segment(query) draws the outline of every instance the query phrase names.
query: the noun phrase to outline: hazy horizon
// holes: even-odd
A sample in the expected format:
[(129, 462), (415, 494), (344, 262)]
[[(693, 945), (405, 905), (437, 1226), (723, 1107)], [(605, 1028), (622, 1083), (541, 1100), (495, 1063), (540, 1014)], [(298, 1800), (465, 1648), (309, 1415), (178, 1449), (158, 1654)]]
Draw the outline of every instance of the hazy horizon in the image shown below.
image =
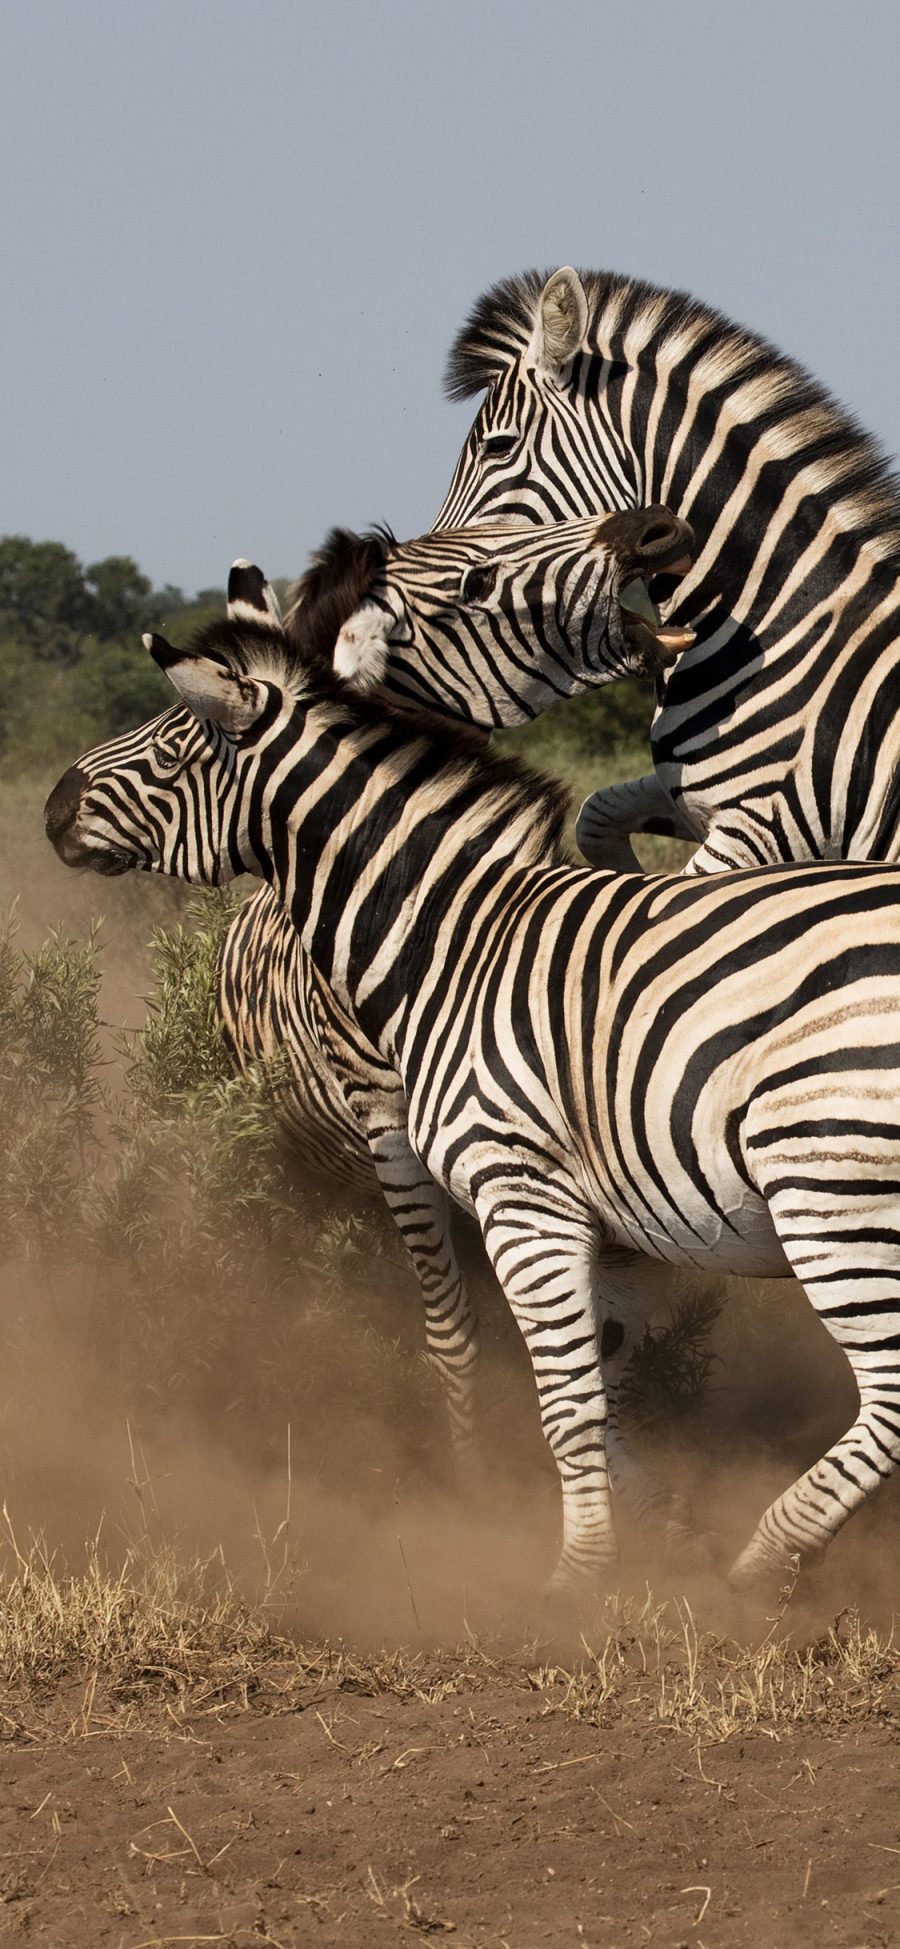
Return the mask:
[(8, 107), (0, 140), (6, 168), (3, 409), (6, 455), (0, 531), (63, 541), (86, 563), (117, 552), (132, 555), (157, 585), (220, 586), (235, 554), (257, 557), (274, 577), (296, 573), (330, 524), (387, 520), (401, 537), (426, 529), (438, 509), (473, 409), (445, 401), (440, 385), (448, 347), (479, 291), (508, 272), (566, 262), (616, 269), (687, 289), (774, 340), (826, 384), (894, 456), (900, 449), (900, 407), (891, 364), (900, 272), (880, 238), (897, 233), (894, 90), (900, 18), (880, 0), (859, 16), (810, 0), (738, 13), (698, 0), (677, 12), (563, 0), (550, 16), (532, 0), (459, 0), (448, 16), (399, 0), (244, 4), (244, 0), (151, 0), (138, 11), (103, 0), (8, 0), (2, 16)]

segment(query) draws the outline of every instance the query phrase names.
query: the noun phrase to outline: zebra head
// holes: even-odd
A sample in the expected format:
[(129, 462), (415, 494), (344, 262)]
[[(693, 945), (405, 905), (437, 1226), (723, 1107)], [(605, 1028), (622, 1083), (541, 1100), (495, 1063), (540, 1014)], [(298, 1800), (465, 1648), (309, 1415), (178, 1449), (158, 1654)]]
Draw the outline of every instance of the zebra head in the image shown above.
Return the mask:
[(242, 872), (260, 870), (252, 839), (252, 793), (259, 739), (281, 717), (289, 660), (276, 599), (258, 569), (241, 561), (232, 572), (228, 619), (208, 626), (187, 650), (176, 649), (159, 635), (144, 635), (144, 645), (184, 700), (138, 729), (93, 748), (65, 772), (44, 806), (46, 833), (63, 863), (112, 876), (134, 869), (164, 873), (198, 884), (223, 884)]
[(336, 671), (362, 690), (378, 686), (396, 702), (423, 704), (488, 728), (525, 721), (565, 696), (627, 674), (660, 675), (693, 640), (691, 632), (664, 629), (650, 594), (666, 590), (690, 564), (694, 538), (687, 524), (659, 506), (535, 528), (497, 524), (429, 535), (399, 546), (384, 534), (355, 537), (336, 532), (298, 586), (288, 625), (301, 651), (324, 632), (324, 645)]
[(635, 508), (645, 497), (636, 454), (625, 417), (609, 409), (608, 395), (616, 378), (613, 361), (589, 344), (591, 306), (579, 272), (566, 266), (545, 279), (535, 271), (498, 283), (479, 300), (450, 353), (446, 383), (450, 397), (462, 400), (486, 389), (486, 395), (459, 457), (448, 492), (434, 525), (437, 530), (501, 517), (520, 522), (559, 522), (586, 515), (592, 507)]

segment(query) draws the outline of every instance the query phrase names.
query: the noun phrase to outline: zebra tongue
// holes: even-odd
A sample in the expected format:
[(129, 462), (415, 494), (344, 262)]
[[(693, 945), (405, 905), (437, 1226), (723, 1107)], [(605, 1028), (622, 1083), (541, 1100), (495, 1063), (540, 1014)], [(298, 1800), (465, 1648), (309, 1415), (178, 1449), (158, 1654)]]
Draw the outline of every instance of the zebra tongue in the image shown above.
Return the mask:
[(619, 592), (619, 606), (649, 624), (655, 632), (659, 626), (659, 615), (649, 595), (647, 588), (640, 578), (635, 578)]

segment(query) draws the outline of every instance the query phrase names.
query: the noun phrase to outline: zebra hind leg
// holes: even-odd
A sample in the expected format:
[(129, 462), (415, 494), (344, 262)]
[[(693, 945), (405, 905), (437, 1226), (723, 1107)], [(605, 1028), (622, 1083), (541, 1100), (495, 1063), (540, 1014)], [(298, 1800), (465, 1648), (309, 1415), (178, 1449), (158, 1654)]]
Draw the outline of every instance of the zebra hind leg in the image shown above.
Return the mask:
[(686, 1502), (667, 1481), (635, 1456), (632, 1443), (622, 1427), (622, 1396), (630, 1362), (648, 1324), (670, 1299), (673, 1267), (626, 1249), (603, 1247), (598, 1259), (598, 1279), (601, 1314), (600, 1356), (607, 1401), (607, 1447), (611, 1484), (616, 1504), (636, 1525), (661, 1534), (667, 1558), (708, 1560), (708, 1547), (693, 1531)]
[(478, 1324), (456, 1256), (451, 1232), (450, 1209), (447, 1197), (423, 1167), (409, 1143), (407, 1130), (383, 1126), (379, 1131), (369, 1130), (369, 1143), (383, 1195), (413, 1265), (424, 1301), (427, 1354), (440, 1378), (447, 1407), (451, 1451), (457, 1481), (468, 1491), (477, 1492), (484, 1477), (475, 1424), (479, 1335)]
[[(859, 1390), (859, 1412), (847, 1432), (767, 1509), (752, 1538), (731, 1569), (728, 1581), (736, 1588), (783, 1585), (801, 1565), (817, 1560), (838, 1530), (900, 1462), (900, 1216), (896, 1193), (879, 1194), (877, 1184), (863, 1184), (853, 1200), (822, 1192), (815, 1197), (816, 1213), (808, 1209), (813, 1201), (808, 1185), (792, 1194), (782, 1188), (771, 1208), (786, 1252), (817, 1313), (847, 1357)], [(802, 1223), (813, 1215), (819, 1221), (814, 1231)]]

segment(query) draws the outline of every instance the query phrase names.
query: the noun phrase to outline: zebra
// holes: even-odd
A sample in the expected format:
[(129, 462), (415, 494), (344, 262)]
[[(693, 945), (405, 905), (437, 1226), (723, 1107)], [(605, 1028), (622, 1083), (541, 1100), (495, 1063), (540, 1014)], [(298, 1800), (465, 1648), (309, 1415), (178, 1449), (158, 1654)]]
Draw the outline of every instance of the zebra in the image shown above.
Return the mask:
[(272, 887), (336, 999), (403, 1081), (415, 1154), (455, 1201), (472, 1211), (533, 1363), (541, 1420), (561, 1481), (563, 1543), (549, 1589), (566, 1594), (610, 1577), (617, 1557), (610, 1487), (618, 1444), (617, 1397), (623, 1365), (652, 1305), (656, 1274), (676, 1263), (776, 1278), (794, 1274), (850, 1365), (860, 1397), (852, 1427), (768, 1508), (729, 1572), (737, 1588), (772, 1581), (816, 1555), (900, 1458), (900, 869), (873, 863), (814, 863), (709, 876), (644, 878), (557, 862), (566, 794), (506, 756), (484, 752), (456, 731), (357, 693), (321, 666), (299, 664), (270, 616), (209, 625), (186, 650), (144, 637), (181, 701), (140, 729), (92, 749), (61, 777), (46, 805), (46, 830), (62, 862), (114, 874), (137, 868), (214, 884), (247, 870)]
[(550, 525), (480, 524), (464, 530), (435, 532), (398, 546), (384, 529), (361, 536), (335, 529), (291, 593), (286, 629), (302, 658), (323, 657), (339, 673), (364, 688), (378, 687), (391, 700), (448, 714), (488, 731), (525, 722), (578, 692), (632, 673), (661, 679), (694, 640), (692, 630), (663, 623), (651, 595), (665, 596), (691, 567), (694, 538), (690, 526), (659, 504)]
[(629, 834), (657, 830), (694, 843), (690, 874), (793, 858), (900, 858), (900, 739), (894, 705), (900, 673), (900, 494), (876, 444), (814, 380), (770, 344), (685, 294), (602, 271), (580, 274), (567, 266), (546, 278), (533, 271), (498, 284), (479, 300), (449, 355), (448, 390), (455, 399), (487, 391), (459, 459), (436, 527), (497, 518), (543, 522), (572, 518), (596, 505), (626, 507), (657, 498), (691, 521), (698, 543), (692, 573), (681, 583), (669, 620), (692, 625), (697, 639), (659, 688), (651, 738), (654, 772), (592, 795), (582, 808), (575, 835), (585, 857), (599, 864), (636, 865)]
[[(425, 537), (398, 547), (385, 530), (360, 537), (335, 530), (293, 593), (289, 630), (298, 656), (334, 664), (354, 680), (411, 704), (417, 700), (487, 727), (524, 719), (566, 694), (635, 670), (654, 672), (669, 666), (683, 647), (683, 636), (661, 627), (646, 586), (654, 577), (681, 573), (690, 562), (691, 530), (659, 506), (542, 529), (500, 527)], [(300, 1159), (365, 1194), (382, 1194), (412, 1262), (422, 1295), (428, 1353), (443, 1383), (455, 1469), (462, 1484), (474, 1485), (481, 1471), (475, 1436), (475, 1380), (479, 1348), (477, 1321), (454, 1248), (447, 1197), (421, 1163), (409, 1142), (405, 1096), (399, 1077), (342, 1011), (271, 891), (264, 887), (239, 911), (221, 946), (217, 975), (218, 1011), (232, 1055), (241, 1069), (278, 1059), (275, 1105)], [(243, 562), (231, 572), (229, 613), (233, 617), (268, 615), (279, 626), (278, 602), (258, 570)], [(658, 1501), (635, 1476), (635, 1510), (651, 1519)]]

